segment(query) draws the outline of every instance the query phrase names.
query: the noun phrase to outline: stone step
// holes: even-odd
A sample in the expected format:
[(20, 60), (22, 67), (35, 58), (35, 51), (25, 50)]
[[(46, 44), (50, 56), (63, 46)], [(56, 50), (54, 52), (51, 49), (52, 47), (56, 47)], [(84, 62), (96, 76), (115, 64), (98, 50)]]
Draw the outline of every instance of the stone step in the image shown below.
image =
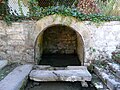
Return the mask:
[(92, 76), (93, 77), (91, 82), (97, 90), (109, 90), (107, 86), (105, 84), (97, 75), (93, 73)]
[(108, 61), (106, 62), (109, 68), (109, 70), (111, 70), (114, 74), (115, 75), (119, 78), (120, 78), (120, 64), (119, 64), (115, 62), (110, 62)]
[(19, 89), (23, 86), (23, 82), (24, 84), (26, 80), (29, 73), (32, 69), (32, 66), (34, 65), (28, 64), (24, 65), (21, 65), (17, 67), (4, 78), (4, 79), (0, 81), (0, 90), (21, 90)]
[(85, 66), (74, 66), (60, 67), (53, 67), (49, 65), (34, 65), (33, 68), (33, 70), (76, 70), (83, 69), (87, 69), (87, 67)]
[(1, 69), (7, 65), (8, 63), (8, 61), (6, 60), (0, 60), (0, 69)]
[(105, 84), (106, 82), (107, 87), (111, 90), (120, 90), (120, 79), (116, 77), (110, 72), (109, 71), (104, 69), (97, 66), (94, 66), (94, 71), (101, 79)]
[(78, 69), (79, 67), (78, 71), (76, 68), (77, 68), (76, 66), (75, 70), (71, 68), (73, 67), (70, 68), (70, 65), (68, 70), (64, 69), (66, 70), (57, 70), (59, 69), (55, 70), (50, 70), (52, 69), (48, 70), (50, 69), (46, 70), (43, 70), (43, 67), (41, 71), (40, 69), (38, 70), (33, 70), (29, 73), (31, 74), (29, 75), (31, 80), (38, 81), (68, 81), (72, 82), (79, 81), (91, 81), (92, 77), (91, 75), (85, 66), (81, 66), (81, 69), (79, 65)]

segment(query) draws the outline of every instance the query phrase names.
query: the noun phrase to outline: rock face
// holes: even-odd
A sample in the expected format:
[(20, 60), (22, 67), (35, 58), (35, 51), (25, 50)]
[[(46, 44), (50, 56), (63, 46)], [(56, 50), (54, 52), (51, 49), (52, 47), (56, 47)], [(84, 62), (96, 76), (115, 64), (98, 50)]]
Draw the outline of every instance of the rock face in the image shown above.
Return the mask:
[(40, 70), (32, 70), (30, 74), (30, 79), (36, 81), (68, 81), (72, 82), (79, 81), (91, 81), (92, 76), (91, 75), (88, 71), (86, 67), (81, 66), (81, 69), (80, 66), (77, 70), (75, 69), (74, 71), (74, 67), (72, 70), (72, 68), (68, 70), (67, 69), (63, 70), (48, 70), (50, 69), (46, 70), (42, 70), (44, 69)]
[(20, 90), (20, 89), (25, 81), (28, 75), (31, 70), (33, 65), (27, 65), (29, 64), (25, 65), (22, 65), (17, 67), (10, 73), (2, 80), (0, 82), (0, 90)]

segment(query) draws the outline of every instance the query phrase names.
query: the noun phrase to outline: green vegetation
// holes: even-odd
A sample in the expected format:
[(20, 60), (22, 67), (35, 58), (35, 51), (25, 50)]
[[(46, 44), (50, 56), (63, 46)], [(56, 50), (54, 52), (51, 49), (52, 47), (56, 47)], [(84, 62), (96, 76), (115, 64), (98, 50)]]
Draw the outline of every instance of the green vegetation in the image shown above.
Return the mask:
[[(95, 22), (97, 23), (107, 21), (119, 21), (120, 19), (120, 17), (118, 16), (111, 16), (109, 13), (111, 12), (111, 9), (112, 8), (108, 8), (112, 6), (113, 8), (113, 0), (106, 0), (109, 1), (109, 5), (108, 3), (106, 7), (105, 8), (106, 3), (104, 6), (105, 7), (101, 7), (101, 13), (96, 14), (86, 14), (82, 13), (75, 7), (69, 7), (69, 5), (66, 5), (58, 4), (54, 6), (42, 7), (38, 6), (38, 4), (39, 4), (37, 0), (29, 0), (29, 2), (27, 2), (29, 7), (29, 12), (27, 16), (24, 16), (23, 13), (22, 8), (20, 2), (22, 0), (19, 0), (19, 3), (21, 15), (16, 16), (16, 15), (8, 13), (5, 14), (3, 18), (8, 24), (12, 24), (10, 23), (14, 21), (29, 20), (27, 19), (32, 20), (38, 20), (43, 17), (50, 15), (56, 14), (66, 16), (71, 16), (76, 18), (81, 21), (87, 21), (85, 20)], [(107, 2), (106, 1), (104, 2), (100, 0), (97, 0), (97, 1), (99, 5), (99, 6), (103, 6), (101, 5), (105, 3)], [(108, 9), (110, 9), (110, 10), (106, 11)], [(105, 13), (102, 14), (102, 12), (103, 12)], [(26, 3), (25, 1), (24, 3)], [(75, 3), (74, 1), (73, 3)], [(101, 4), (99, 4), (100, 2)]]
[(96, 0), (97, 3), (99, 8), (100, 8), (100, 12), (105, 15), (108, 16), (119, 16), (120, 14), (120, 0)]

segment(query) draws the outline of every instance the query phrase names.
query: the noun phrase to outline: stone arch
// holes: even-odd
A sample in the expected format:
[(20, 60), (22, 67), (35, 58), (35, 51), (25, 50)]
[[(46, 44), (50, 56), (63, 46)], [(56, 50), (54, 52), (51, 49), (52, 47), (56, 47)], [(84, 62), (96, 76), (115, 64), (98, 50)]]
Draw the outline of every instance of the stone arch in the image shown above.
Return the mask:
[[(83, 51), (82, 54), (80, 53), (80, 56), (83, 58), (81, 59), (81, 63), (83, 66), (86, 62), (87, 63), (86, 51), (88, 50), (89, 46), (88, 44), (90, 44), (90, 39), (89, 41), (90, 36), (90, 32), (88, 28), (86, 27), (84, 23), (80, 22), (76, 19), (72, 17), (57, 15), (49, 15), (51, 16), (47, 16), (43, 18), (38, 21), (37, 21), (36, 25), (35, 30), (32, 36), (34, 37), (32, 37), (34, 41), (33, 46), (34, 44), (34, 57), (38, 57), (36, 55), (40, 53), (36, 53), (38, 49), (38, 47), (36, 45), (38, 38), (38, 36), (43, 34), (44, 31), (49, 27), (56, 25), (64, 25), (73, 29), (77, 34), (78, 40), (82, 40), (83, 45), (82, 49), (83, 47)], [(34, 58), (36, 63), (37, 63), (36, 58)], [(78, 49), (78, 53), (79, 51), (81, 49)], [(84, 56), (82, 56), (81, 56), (82, 55)]]

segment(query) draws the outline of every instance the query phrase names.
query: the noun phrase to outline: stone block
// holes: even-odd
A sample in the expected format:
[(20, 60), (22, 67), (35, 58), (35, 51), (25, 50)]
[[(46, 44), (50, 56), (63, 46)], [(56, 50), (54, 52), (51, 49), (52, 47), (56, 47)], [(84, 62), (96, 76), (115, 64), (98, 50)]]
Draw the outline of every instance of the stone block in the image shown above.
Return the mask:
[(13, 25), (6, 28), (6, 29), (7, 32), (6, 32), (8, 35), (15, 34), (13, 35), (18, 34), (23, 34), (24, 32), (23, 28), (20, 24), (20, 22), (18, 25), (14, 25), (13, 23)]
[(20, 89), (23, 85), (25, 81), (26, 80), (28, 75), (31, 70), (33, 65), (27, 64), (26, 65), (22, 65), (17, 67), (11, 72), (2, 80), (0, 82), (0, 90), (20, 90)]
[(23, 34), (11, 34), (7, 36), (10, 38), (8, 39), (15, 40), (25, 40), (25, 35)]
[(107, 63), (110, 69), (114, 72), (116, 76), (120, 78), (120, 65), (116, 63)]
[(81, 81), (82, 88), (83, 87), (88, 87), (88, 86), (87, 82), (83, 81)]
[(49, 65), (35, 65), (33, 68), (33, 69), (38, 70), (48, 70), (52, 67)]
[[(120, 82), (116, 82), (114, 79), (108, 79), (106, 80), (107, 82), (106, 84), (107, 84), (108, 87), (110, 90), (117, 90), (118, 89), (119, 90), (120, 89)], [(119, 88), (119, 89), (118, 88)]]
[(0, 47), (2, 45), (3, 46), (7, 45), (7, 42), (1, 39), (0, 40)]
[(0, 28), (0, 35), (5, 35), (5, 28), (1, 27)]
[(88, 71), (83, 69), (78, 69), (80, 70), (32, 70), (30, 74), (30, 79), (36, 81), (68, 81), (72, 82), (79, 81), (91, 81), (92, 76), (91, 75)]
[[(95, 70), (94, 70), (96, 74), (104, 81), (104, 83), (106, 83), (107, 86), (110, 90), (117, 90), (117, 88), (120, 88), (120, 79), (114, 76), (112, 73), (109, 72), (107, 72), (103, 70), (100, 68), (99, 67), (95, 67)], [(118, 90), (120, 90), (118, 89)]]
[(82, 70), (80, 69), (84, 70), (87, 70), (87, 67), (85, 66), (67, 66), (67, 68), (65, 69), (70, 70)]
[(8, 43), (8, 45), (25, 45), (25, 41), (23, 40), (9, 40)]

